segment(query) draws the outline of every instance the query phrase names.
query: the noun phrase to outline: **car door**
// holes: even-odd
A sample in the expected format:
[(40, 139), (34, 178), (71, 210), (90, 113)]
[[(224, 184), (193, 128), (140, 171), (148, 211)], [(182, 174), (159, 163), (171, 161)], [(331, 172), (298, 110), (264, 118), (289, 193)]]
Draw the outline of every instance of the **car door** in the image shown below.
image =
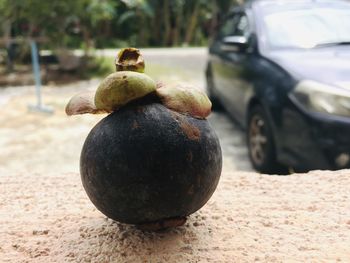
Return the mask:
[(233, 35), (239, 18), (237, 13), (233, 13), (228, 16), (224, 22), (220, 27), (218, 35), (215, 40), (212, 46), (210, 51), (211, 55), (211, 61), (210, 61), (212, 72), (213, 82), (221, 100), (224, 96), (224, 93), (226, 89), (226, 86), (230, 85), (229, 82), (229, 77), (230, 73), (226, 64), (227, 60), (226, 55), (227, 57), (227, 52), (225, 49), (223, 41), (226, 37)]
[[(243, 124), (245, 120), (247, 97), (252, 88), (249, 70), (250, 56), (251, 54), (249, 46), (249, 41), (251, 32), (248, 17), (244, 12), (239, 12), (234, 14), (226, 21), (227, 27), (232, 26), (228, 31), (223, 30), (225, 34), (221, 34), (216, 44), (217, 54), (215, 63), (212, 63), (213, 77), (214, 84), (226, 109), (241, 123)], [(248, 42), (245, 48), (240, 48), (235, 45), (231, 45), (227, 43), (228, 37), (240, 37)]]

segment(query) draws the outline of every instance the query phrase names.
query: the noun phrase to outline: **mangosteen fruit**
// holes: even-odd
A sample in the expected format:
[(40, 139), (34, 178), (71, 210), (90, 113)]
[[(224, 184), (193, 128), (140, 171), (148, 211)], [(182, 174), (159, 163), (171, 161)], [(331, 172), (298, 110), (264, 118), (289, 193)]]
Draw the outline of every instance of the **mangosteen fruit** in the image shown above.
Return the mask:
[(119, 52), (116, 62), (117, 72), (106, 77), (100, 84), (95, 93), (87, 92), (74, 96), (66, 106), (66, 114), (71, 115), (89, 113), (107, 113), (108, 115), (93, 128), (86, 139), (80, 156), (80, 170), (83, 186), (92, 203), (106, 216), (119, 222), (136, 225), (147, 230), (157, 230), (181, 225), (185, 223), (187, 216), (195, 212), (205, 205), (216, 189), (222, 169), (222, 155), (219, 140), (206, 118), (211, 113), (211, 103), (205, 93), (186, 85), (169, 86), (156, 83), (144, 73), (144, 60), (138, 49), (126, 48)]

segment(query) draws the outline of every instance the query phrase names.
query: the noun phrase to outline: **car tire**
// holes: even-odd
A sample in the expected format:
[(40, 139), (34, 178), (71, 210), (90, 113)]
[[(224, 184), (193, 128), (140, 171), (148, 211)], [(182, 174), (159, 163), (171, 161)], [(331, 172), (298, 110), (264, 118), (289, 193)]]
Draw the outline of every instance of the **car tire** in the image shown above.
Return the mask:
[(279, 174), (283, 175), (288, 173), (288, 169), (276, 161), (276, 153), (275, 144), (272, 131), (270, 122), (265, 111), (262, 106), (256, 105), (249, 111), (248, 118), (248, 123), (246, 131), (246, 135), (249, 155), (249, 157), (253, 166), (257, 171), (261, 173), (272, 174)]

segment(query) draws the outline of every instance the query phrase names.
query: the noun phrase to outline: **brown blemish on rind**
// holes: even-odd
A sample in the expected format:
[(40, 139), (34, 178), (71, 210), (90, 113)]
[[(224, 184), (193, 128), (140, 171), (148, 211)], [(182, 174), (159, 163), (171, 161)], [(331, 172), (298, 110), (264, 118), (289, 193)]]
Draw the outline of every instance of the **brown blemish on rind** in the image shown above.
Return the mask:
[(139, 113), (143, 113), (144, 112), (144, 108), (141, 104), (141, 106), (136, 107), (136, 112)]
[(172, 218), (161, 220), (159, 221), (146, 223), (137, 225), (138, 228), (145, 231), (157, 231), (164, 230), (170, 228), (176, 227), (184, 225), (187, 219), (185, 218), (187, 217), (175, 217), (177, 218)]
[(195, 126), (190, 123), (186, 118), (188, 118), (187, 116), (179, 114), (179, 113), (172, 111), (171, 112), (172, 116), (175, 121), (178, 122), (179, 125), (182, 131), (186, 136), (188, 139), (192, 140), (196, 140), (196, 141), (200, 140), (200, 130)]
[(138, 129), (139, 127), (139, 125), (136, 120), (133, 122), (132, 130)]
[(182, 121), (181, 123), (180, 121), (180, 126), (185, 135), (191, 140), (196, 140), (197, 142), (200, 138), (200, 132), (198, 128), (186, 121)]
[(193, 158), (193, 155), (191, 151), (189, 151), (187, 155), (187, 160), (190, 162), (192, 162)]
[(191, 185), (188, 191), (189, 196), (190, 195), (193, 195), (194, 193), (194, 185)]

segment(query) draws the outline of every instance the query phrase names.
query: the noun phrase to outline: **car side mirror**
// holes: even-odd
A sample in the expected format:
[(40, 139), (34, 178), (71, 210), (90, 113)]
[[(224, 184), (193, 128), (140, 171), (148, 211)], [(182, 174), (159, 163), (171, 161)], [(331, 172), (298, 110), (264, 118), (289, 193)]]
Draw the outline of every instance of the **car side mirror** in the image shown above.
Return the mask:
[(224, 51), (234, 52), (238, 52), (246, 50), (248, 46), (248, 40), (246, 37), (242, 36), (226, 36), (228, 37), (224, 37), (222, 41), (221, 48)]

